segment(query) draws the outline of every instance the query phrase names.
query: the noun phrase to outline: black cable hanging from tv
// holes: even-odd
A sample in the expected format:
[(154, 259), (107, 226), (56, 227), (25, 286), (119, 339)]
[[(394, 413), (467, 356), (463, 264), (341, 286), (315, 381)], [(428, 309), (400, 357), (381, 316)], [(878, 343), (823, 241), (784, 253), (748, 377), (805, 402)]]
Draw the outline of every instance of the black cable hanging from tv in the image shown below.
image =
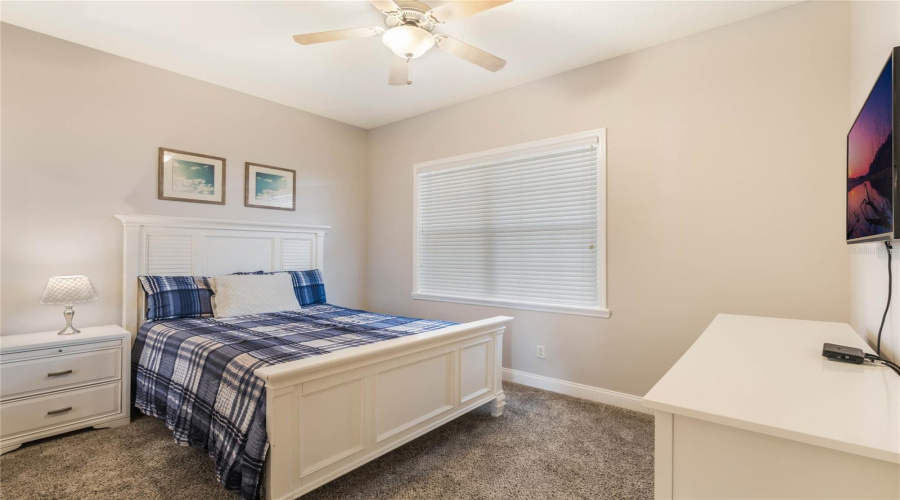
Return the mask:
[(876, 356), (880, 357), (880, 347), (882, 332), (891, 303), (892, 293), (892, 271), (891, 267), (892, 251), (892, 246), (889, 241), (885, 241), (885, 245), (888, 259), (888, 293), (887, 302), (877, 336), (876, 345)]
[(876, 354), (864, 354), (864, 360), (872, 363), (879, 364), (892, 370), (898, 375), (900, 375), (900, 365), (880, 356), (880, 349), (881, 337), (883, 329), (890, 306), (892, 295), (892, 271), (891, 267), (892, 253), (892, 246), (889, 241), (885, 241), (885, 245), (888, 257), (888, 295), (887, 302), (880, 326), (878, 332), (876, 342)]

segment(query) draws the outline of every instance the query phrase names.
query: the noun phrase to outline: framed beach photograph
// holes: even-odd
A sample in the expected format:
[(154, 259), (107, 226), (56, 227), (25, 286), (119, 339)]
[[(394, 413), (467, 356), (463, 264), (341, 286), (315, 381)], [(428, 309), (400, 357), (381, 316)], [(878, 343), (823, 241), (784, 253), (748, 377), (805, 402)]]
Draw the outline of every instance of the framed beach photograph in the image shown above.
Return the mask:
[(225, 205), (225, 176), (226, 160), (222, 158), (166, 148), (159, 148), (159, 177), (158, 198), (164, 200), (217, 204)]
[(296, 199), (296, 171), (288, 169), (247, 162), (245, 166), (245, 206), (252, 207), (294, 211)]

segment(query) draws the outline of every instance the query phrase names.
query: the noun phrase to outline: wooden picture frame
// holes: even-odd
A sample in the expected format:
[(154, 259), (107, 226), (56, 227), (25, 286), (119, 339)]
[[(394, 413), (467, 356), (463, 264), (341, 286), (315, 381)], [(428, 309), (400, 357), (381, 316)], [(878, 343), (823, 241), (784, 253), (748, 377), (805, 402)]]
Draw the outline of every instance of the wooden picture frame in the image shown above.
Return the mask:
[[(245, 207), (292, 211), (296, 211), (296, 188), (297, 176), (295, 170), (250, 162), (245, 162), (245, 176), (244, 203)], [(271, 188), (262, 185), (262, 181), (272, 184)], [(290, 187), (290, 193), (285, 192)]]
[(224, 205), (226, 192), (226, 158), (183, 151), (170, 148), (160, 147), (158, 154), (158, 199), (163, 200)]

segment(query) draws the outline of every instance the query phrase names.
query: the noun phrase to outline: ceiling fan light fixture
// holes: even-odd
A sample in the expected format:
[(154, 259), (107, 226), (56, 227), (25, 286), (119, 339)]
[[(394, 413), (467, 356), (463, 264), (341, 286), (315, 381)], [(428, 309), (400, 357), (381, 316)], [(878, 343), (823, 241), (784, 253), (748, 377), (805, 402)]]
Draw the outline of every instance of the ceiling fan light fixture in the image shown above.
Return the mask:
[(434, 40), (433, 35), (426, 30), (415, 26), (407, 25), (402, 25), (387, 30), (382, 36), (384, 44), (394, 52), (398, 57), (406, 59), (413, 59), (421, 56), (434, 46)]
[(381, 36), (385, 45), (394, 53), (388, 84), (394, 86), (410, 85), (410, 61), (423, 55), (433, 47), (495, 73), (503, 68), (507, 62), (489, 53), (443, 34), (431, 35), (436, 25), (462, 18), (508, 3), (514, 0), (494, 0), (484, 1), (460, 0), (445, 2), (435, 8), (415, 0), (369, 0), (384, 16), (384, 28), (378, 27), (344, 29), (295, 35), (293, 40), (301, 45), (307, 45), (351, 39)]

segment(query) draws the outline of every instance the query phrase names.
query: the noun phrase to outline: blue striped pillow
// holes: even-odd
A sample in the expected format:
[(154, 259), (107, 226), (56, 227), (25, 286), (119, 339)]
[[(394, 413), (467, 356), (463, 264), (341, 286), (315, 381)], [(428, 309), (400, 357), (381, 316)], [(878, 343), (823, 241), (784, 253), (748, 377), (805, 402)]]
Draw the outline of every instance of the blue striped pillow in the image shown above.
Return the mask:
[(198, 276), (140, 276), (139, 280), (147, 295), (147, 321), (183, 318), (204, 318), (213, 316), (211, 301), (213, 291), (206, 277)]
[(301, 305), (319, 304), (326, 303), (326, 296), (324, 283), (321, 271), (317, 269), (303, 271), (287, 271), (291, 276), (293, 281), (294, 291)]

